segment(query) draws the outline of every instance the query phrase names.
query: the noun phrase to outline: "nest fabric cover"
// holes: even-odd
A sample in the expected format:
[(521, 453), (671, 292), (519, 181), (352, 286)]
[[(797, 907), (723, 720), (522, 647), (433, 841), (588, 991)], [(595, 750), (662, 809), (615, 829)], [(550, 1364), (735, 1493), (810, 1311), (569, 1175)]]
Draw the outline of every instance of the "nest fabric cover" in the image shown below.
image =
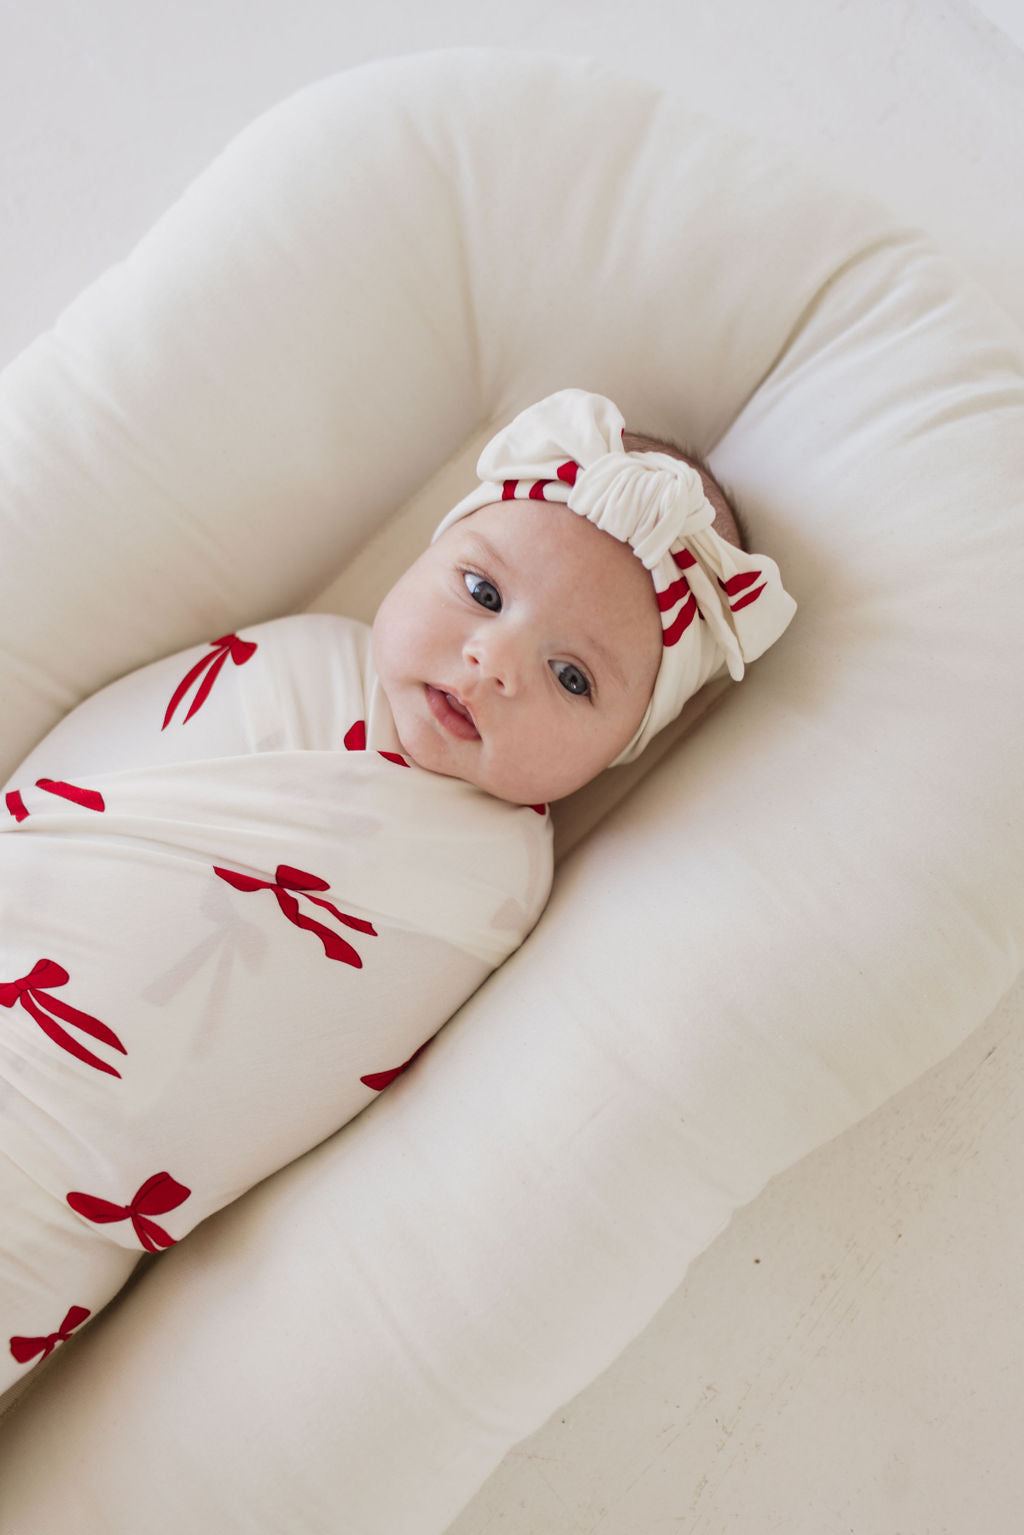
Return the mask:
[[(561, 860), (550, 905), (528, 942), (465, 1006), (420, 1061), (345, 1130), (191, 1233), (110, 1312), (55, 1355), (0, 1433), (0, 1509), (13, 1529), (97, 1531), (441, 1531), (510, 1446), (607, 1365), (677, 1286), (690, 1261), (773, 1175), (856, 1121), (941, 1058), (984, 1018), (1018, 973), (1024, 917), (1020, 801), (1024, 399), (1020, 343), (1006, 317), (912, 230), (661, 93), (586, 61), (460, 50), (372, 65), (305, 90), (242, 134), (127, 260), (93, 288), (4, 375), (0, 405), (5, 600), (1, 612), (6, 774), (62, 712), (104, 683), (154, 657), (307, 604), (403, 499), (462, 465), (468, 490), (478, 442), (531, 400), (570, 385), (610, 395), (637, 429), (705, 455), (800, 606), (789, 632), (686, 738), (617, 773), (630, 794)], [(560, 810), (565, 846), (605, 803), (602, 783)], [(420, 546), (449, 504), (425, 491)], [(413, 548), (403, 521), (389, 546), (394, 575)]]

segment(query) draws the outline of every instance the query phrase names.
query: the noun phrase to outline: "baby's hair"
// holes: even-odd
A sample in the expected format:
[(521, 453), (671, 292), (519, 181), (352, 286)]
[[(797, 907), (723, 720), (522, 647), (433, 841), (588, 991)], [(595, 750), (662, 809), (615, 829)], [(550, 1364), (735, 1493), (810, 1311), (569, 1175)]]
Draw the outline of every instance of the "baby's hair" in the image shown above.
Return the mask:
[(661, 452), (682, 460), (696, 470), (701, 476), (707, 498), (715, 512), (714, 529), (722, 538), (739, 548), (746, 550), (747, 545), (745, 533), (738, 516), (721, 486), (703, 463), (672, 444), (640, 434), (628, 432), (623, 432), (623, 446), (627, 452)]

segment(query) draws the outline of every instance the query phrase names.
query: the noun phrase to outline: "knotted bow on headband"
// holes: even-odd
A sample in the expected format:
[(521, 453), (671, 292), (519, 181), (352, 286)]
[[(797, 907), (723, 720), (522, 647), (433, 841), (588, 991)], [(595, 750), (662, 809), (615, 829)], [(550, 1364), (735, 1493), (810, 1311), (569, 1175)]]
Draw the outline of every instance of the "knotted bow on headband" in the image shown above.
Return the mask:
[(778, 567), (770, 558), (741, 551), (713, 531), (714, 510), (706, 498), (700, 473), (680, 460), (660, 452), (627, 452), (621, 442), (626, 420), (607, 397), (567, 388), (527, 408), (487, 443), (476, 464), (480, 484), (450, 511), (433, 534), (434, 541), (454, 523), (486, 505), (505, 500), (528, 499), (559, 503), (631, 547), (651, 574), (662, 622), (663, 652), (653, 694), (640, 727), (612, 766), (635, 760), (654, 735), (678, 715), (686, 702), (708, 679), (726, 667), (734, 680), (782, 634), (796, 612), (796, 604), (782, 586)]

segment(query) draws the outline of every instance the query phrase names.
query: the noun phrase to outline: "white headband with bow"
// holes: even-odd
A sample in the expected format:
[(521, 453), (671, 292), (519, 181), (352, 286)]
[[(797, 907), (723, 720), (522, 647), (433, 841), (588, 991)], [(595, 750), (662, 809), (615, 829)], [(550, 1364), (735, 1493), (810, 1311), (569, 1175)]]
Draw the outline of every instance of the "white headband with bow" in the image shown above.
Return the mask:
[(660, 452), (627, 452), (622, 445), (625, 418), (609, 398), (567, 388), (527, 408), (487, 443), (476, 464), (480, 484), (450, 511), (433, 534), (434, 541), (454, 523), (486, 505), (504, 500), (533, 499), (563, 505), (629, 546), (651, 573), (663, 628), (662, 658), (652, 697), (637, 732), (612, 765), (626, 763), (638, 757), (653, 736), (679, 714), (688, 698), (725, 665), (734, 680), (782, 634), (796, 612), (796, 601), (783, 589), (777, 565), (768, 557), (741, 551), (713, 531), (714, 510), (706, 498), (700, 473), (682, 461)]

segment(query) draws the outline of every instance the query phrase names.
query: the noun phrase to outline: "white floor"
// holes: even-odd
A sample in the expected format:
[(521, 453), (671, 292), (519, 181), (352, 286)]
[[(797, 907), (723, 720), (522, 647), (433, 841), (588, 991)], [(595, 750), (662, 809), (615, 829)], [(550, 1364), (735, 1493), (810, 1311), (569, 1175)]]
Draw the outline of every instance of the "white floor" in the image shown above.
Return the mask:
[[(1024, 1526), (1024, 1314), (1019, 1301), (1024, 1260), (1024, 1056), (1024, 982), (956, 1056), (855, 1130), (773, 1183), (694, 1268), (675, 1297), (607, 1374), (510, 1455), (449, 1532), (453, 1535), (924, 1535), (1017, 1535)], [(380, 0), (373, 6), (326, 0), (40, 0), (32, 7), (0, 0), (0, 365), (22, 347), (88, 282), (125, 251), (239, 127), (284, 95), (318, 77), (376, 56), (468, 43), (597, 55), (800, 150), (839, 176), (880, 193), (910, 221), (924, 224), (1024, 323), (1024, 0), (733, 0), (437, 0)]]

